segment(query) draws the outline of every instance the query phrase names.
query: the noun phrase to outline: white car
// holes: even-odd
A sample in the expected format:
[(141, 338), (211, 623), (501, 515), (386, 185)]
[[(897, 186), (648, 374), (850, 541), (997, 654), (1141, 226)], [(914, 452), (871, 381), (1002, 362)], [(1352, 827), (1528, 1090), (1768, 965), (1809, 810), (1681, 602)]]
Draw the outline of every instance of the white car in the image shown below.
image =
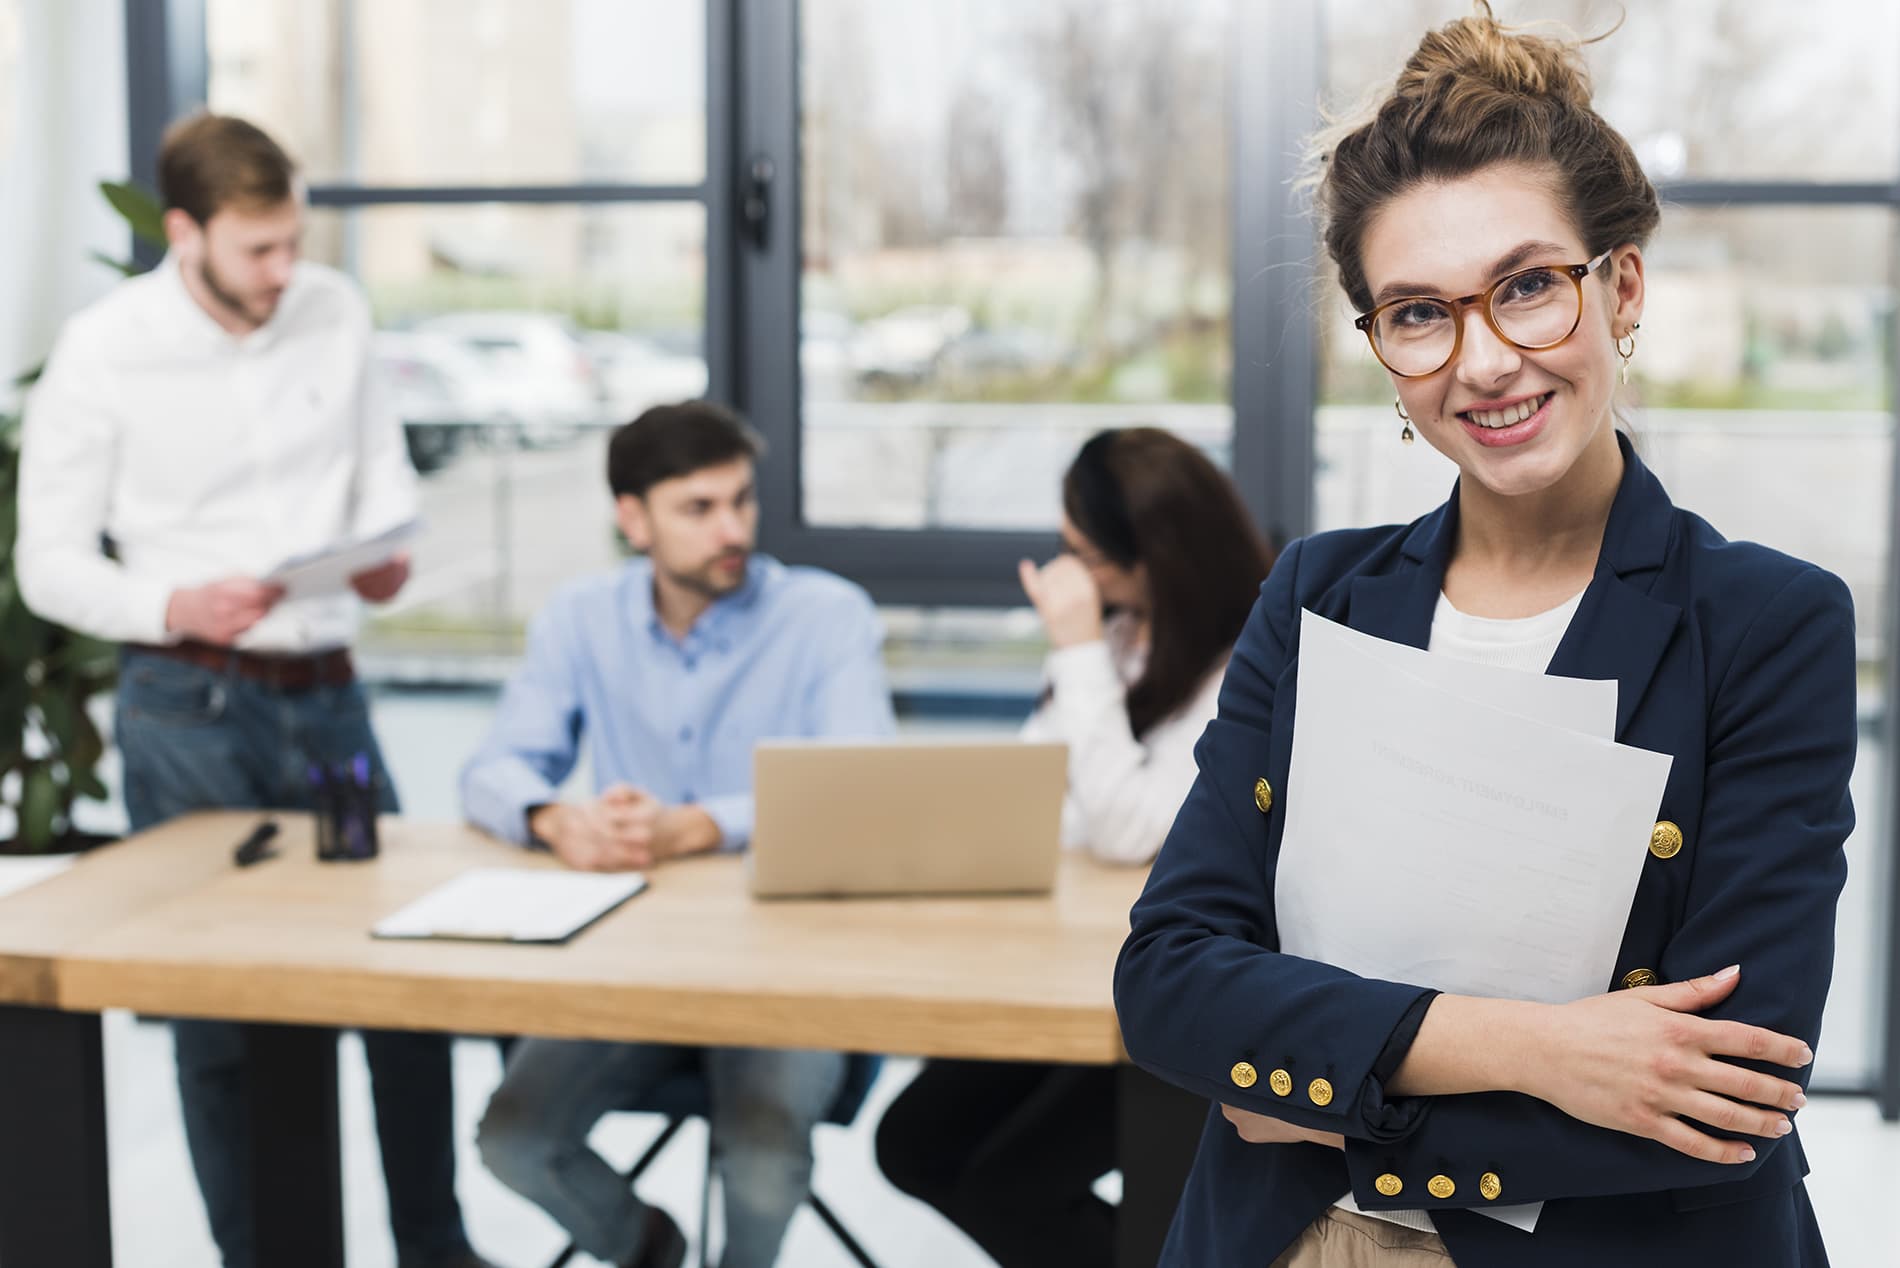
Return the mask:
[(679, 402), (704, 396), (707, 386), (707, 370), (702, 358), (667, 352), (652, 341), (622, 332), (591, 331), (580, 336), (584, 348), (592, 360), (602, 385), (602, 394), (609, 419), (617, 424), (629, 421), (653, 405)]
[(549, 444), (569, 440), (579, 428), (605, 420), (600, 384), (590, 357), (562, 319), (545, 313), (497, 311), (454, 313), (428, 319), (414, 326), (415, 333), (448, 337), (458, 342), (483, 368), (482, 394), (492, 409), (493, 420), (514, 426), (524, 443)]

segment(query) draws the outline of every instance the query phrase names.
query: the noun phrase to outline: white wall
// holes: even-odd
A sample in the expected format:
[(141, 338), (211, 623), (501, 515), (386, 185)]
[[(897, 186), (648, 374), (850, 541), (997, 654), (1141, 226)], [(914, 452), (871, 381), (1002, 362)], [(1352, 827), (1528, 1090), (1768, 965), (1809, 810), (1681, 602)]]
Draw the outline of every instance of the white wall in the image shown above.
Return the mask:
[(125, 178), (128, 168), (122, 0), (0, 0), (0, 401), (11, 397), (4, 384), (45, 355), (64, 317), (111, 287), (116, 275), (88, 258), (90, 249), (123, 258), (129, 249), (122, 223), (95, 190), (98, 180)]

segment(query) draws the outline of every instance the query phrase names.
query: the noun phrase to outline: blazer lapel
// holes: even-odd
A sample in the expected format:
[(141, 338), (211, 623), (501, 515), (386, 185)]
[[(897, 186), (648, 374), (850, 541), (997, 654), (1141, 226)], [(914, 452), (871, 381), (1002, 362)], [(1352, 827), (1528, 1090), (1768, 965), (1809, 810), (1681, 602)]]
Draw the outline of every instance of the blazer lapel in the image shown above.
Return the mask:
[(1393, 570), (1378, 574), (1361, 574), (1352, 579), (1349, 610), (1344, 620), (1353, 629), (1391, 641), (1422, 649), (1426, 648), (1451, 549), (1456, 539), (1458, 491), (1456, 482), (1447, 502), (1417, 522), (1400, 545), (1400, 558)]
[(1682, 618), (1681, 608), (1653, 597), (1650, 593), (1666, 559), (1674, 526), (1673, 507), (1661, 484), (1635, 454), (1626, 436), (1618, 434), (1626, 465), (1606, 528), (1596, 572), (1547, 672), (1559, 676), (1615, 680), (1619, 683), (1616, 722), (1616, 737), (1621, 739)]
[(1601, 565), (1548, 668), (1551, 675), (1589, 679), (1615, 679), (1618, 684), (1615, 736), (1621, 739), (1679, 623), (1682, 609), (1654, 599)]

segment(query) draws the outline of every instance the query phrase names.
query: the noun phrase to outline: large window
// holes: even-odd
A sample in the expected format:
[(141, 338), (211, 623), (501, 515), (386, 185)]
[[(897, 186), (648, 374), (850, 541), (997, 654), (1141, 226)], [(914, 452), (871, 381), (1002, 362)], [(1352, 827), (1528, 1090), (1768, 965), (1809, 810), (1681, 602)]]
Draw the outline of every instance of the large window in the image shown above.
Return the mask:
[(1233, 36), (1230, 0), (1096, 4), (967, 0), (927, 6), (810, 0), (800, 8), (802, 511), (810, 525), (1053, 529), (1060, 472), (1089, 433), (1132, 423), (1161, 424), (1191, 438), (1225, 461), (1230, 451), (1231, 306), (1228, 55)]
[(291, 149), (312, 187), (305, 256), (353, 274), (368, 294), (376, 319), (375, 366), (398, 413), (420, 475), (427, 532), (416, 549), (416, 580), (393, 605), (375, 611), (363, 643), (370, 664), (407, 677), (489, 676), (482, 658), (515, 650), (528, 617), (568, 578), (611, 566), (619, 556), (604, 473), (607, 432), (649, 405), (708, 392), (707, 20), (702, 6), (659, 0), (417, 0), (371, 5), (359, 0), (212, 0), (205, 12), (209, 105), (256, 120)]

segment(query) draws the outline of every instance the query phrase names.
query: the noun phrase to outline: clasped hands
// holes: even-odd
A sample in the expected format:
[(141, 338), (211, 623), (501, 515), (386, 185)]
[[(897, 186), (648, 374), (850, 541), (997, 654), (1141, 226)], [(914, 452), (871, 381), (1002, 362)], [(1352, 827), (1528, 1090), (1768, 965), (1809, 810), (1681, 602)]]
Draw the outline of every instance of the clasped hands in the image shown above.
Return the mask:
[(702, 807), (689, 804), (669, 805), (645, 791), (617, 782), (591, 801), (559, 802), (539, 806), (529, 815), (530, 834), (547, 845), (567, 865), (578, 870), (604, 872), (642, 870), (671, 859), (716, 848), (723, 837), (719, 826)]

